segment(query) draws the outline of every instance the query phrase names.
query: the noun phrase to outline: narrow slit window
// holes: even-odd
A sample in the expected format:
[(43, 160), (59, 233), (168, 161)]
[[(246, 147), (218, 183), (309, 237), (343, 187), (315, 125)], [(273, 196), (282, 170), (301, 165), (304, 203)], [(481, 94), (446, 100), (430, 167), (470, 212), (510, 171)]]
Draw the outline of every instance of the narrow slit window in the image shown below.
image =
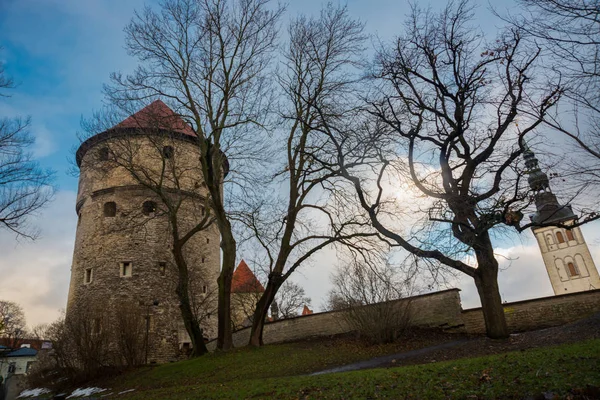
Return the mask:
[(568, 241), (570, 241), (575, 240), (574, 235), (572, 230), (566, 230), (566, 236)]
[(202, 289), (202, 293), (205, 294), (207, 293), (207, 286), (205, 285), (203, 285)]
[(116, 203), (114, 202), (108, 202), (104, 203), (104, 210), (103, 210), (105, 218), (106, 217), (115, 217), (116, 215)]
[(132, 275), (132, 263), (130, 262), (121, 262), (120, 265), (120, 276), (123, 277), (131, 277)]
[(208, 244), (210, 243), (210, 239), (208, 237), (206, 240), (207, 245)]
[(84, 283), (87, 284), (91, 283), (92, 281), (93, 276), (92, 269), (90, 268), (86, 268), (84, 274)]
[(204, 263), (205, 263), (205, 257), (202, 257), (201, 262)]
[(166, 262), (159, 262), (159, 270), (160, 276), (166, 276)]
[(561, 232), (557, 232), (556, 235), (558, 244), (559, 243), (565, 243), (565, 241), (564, 237)]

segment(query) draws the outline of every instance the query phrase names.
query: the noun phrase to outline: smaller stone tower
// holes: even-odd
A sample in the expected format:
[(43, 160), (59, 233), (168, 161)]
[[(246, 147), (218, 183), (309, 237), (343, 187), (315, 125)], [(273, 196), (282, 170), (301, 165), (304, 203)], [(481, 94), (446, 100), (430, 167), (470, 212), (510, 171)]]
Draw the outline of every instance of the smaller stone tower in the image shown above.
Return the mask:
[[(582, 233), (579, 227), (568, 229), (552, 226), (543, 226), (532, 229), (540, 248), (543, 258), (555, 295), (577, 292), (596, 289), (600, 289), (600, 277)], [(560, 205), (550, 188), (548, 176), (539, 168), (538, 161), (531, 150), (527, 149), (524, 153), (524, 158), (529, 175), (528, 182), (534, 193), (534, 198), (537, 212), (530, 217), (535, 224), (556, 224), (571, 225), (577, 218), (570, 205)]]
[(231, 290), (232, 314), (232, 322), (235, 329), (240, 329), (251, 325), (251, 320), (258, 301), (264, 292), (264, 288), (250, 269), (243, 259), (241, 261), (233, 274)]

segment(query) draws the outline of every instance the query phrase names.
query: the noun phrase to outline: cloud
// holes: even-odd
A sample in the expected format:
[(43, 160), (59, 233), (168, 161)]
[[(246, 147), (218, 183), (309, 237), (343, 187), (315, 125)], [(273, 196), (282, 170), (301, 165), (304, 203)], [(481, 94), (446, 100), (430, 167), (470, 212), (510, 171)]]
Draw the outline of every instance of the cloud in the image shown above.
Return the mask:
[(41, 229), (41, 237), (35, 241), (18, 240), (9, 232), (5, 230), (0, 231), (0, 252), (3, 256), (0, 260), (0, 300), (14, 301), (23, 307), (29, 326), (54, 321), (59, 315), (61, 309), (65, 308), (69, 285), (71, 260), (72, 258), (76, 224), (76, 215), (74, 211), (75, 193), (68, 191), (60, 191), (53, 202), (37, 216), (31, 219), (31, 224)]

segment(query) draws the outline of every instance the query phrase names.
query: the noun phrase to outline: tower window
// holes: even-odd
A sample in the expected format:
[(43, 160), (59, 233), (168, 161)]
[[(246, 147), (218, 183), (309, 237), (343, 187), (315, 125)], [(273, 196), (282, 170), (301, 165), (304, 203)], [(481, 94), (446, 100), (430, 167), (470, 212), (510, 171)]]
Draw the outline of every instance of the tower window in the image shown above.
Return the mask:
[(568, 241), (570, 241), (575, 240), (574, 236), (573, 231), (569, 229), (570, 230), (566, 230), (566, 236)]
[(166, 262), (159, 262), (159, 270), (160, 276), (166, 276)]
[(121, 262), (120, 265), (120, 276), (123, 277), (131, 277), (132, 275), (132, 263), (130, 262)]
[(202, 257), (201, 260), (202, 263), (205, 263), (205, 257)]
[(90, 268), (86, 268), (84, 274), (84, 284), (88, 284), (91, 283), (93, 276), (92, 269)]
[(99, 151), (98, 156), (99, 154), (99, 160), (102, 161), (108, 161), (109, 159), (109, 149), (106, 147), (102, 147)]
[(207, 245), (208, 244), (210, 243), (210, 239), (208, 237), (206, 240)]
[(205, 285), (203, 285), (202, 289), (202, 293), (205, 294), (207, 293), (207, 286)]
[(106, 217), (115, 217), (116, 215), (116, 203), (114, 202), (108, 202), (104, 203), (104, 210), (103, 210), (105, 218)]
[(578, 276), (579, 274), (579, 272), (573, 262), (570, 262), (567, 264), (568, 268), (570, 277), (571, 276)]
[(142, 213), (147, 216), (155, 212), (157, 208), (157, 206), (155, 202), (153, 201), (145, 201), (143, 204), (142, 209)]
[(174, 148), (171, 146), (164, 146), (162, 150), (162, 154), (165, 159), (170, 159), (173, 157), (174, 153)]
[(557, 232), (556, 235), (558, 244), (559, 243), (565, 243), (565, 240), (561, 232)]

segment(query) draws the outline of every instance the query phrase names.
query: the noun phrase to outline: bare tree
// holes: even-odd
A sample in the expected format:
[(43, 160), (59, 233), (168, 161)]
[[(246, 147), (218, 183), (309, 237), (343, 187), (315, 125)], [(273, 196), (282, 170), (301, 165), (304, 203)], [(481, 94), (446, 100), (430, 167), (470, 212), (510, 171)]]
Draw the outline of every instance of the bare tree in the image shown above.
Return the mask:
[(0, 303), (0, 336), (4, 338), (8, 343), (8, 348), (16, 348), (19, 341), (25, 337), (26, 329), (25, 315), (21, 307), (17, 303), (2, 300)]
[(402, 302), (397, 301), (412, 296), (415, 289), (413, 276), (401, 277), (397, 268), (392, 267), (389, 263), (378, 264), (364, 263), (361, 259), (354, 258), (351, 262), (345, 263), (343, 268), (338, 268), (332, 279), (333, 287), (328, 296), (330, 300), (330, 309), (337, 311), (344, 310), (339, 316), (362, 337), (366, 338), (374, 343), (384, 343), (393, 342), (408, 326), (410, 322), (410, 299)]
[[(540, 49), (524, 47), (519, 30), (505, 31), (494, 43), (487, 43), (477, 29), (469, 25), (473, 18), (473, 4), (463, 0), (451, 3), (439, 14), (414, 7), (402, 34), (391, 48), (383, 48), (377, 56), (373, 84), (376, 88), (360, 129), (345, 132), (329, 131), (334, 142), (342, 174), (354, 188), (358, 201), (376, 229), (389, 243), (427, 261), (430, 267), (444, 266), (472, 277), (480, 296), (488, 337), (507, 338), (508, 332), (497, 281), (498, 267), (491, 236), (502, 226), (517, 226), (520, 231), (528, 225), (520, 226), (522, 211), (529, 206), (529, 193), (522, 177), (525, 172), (521, 160), (526, 135), (539, 126), (560, 95), (560, 87), (541, 84), (549, 90), (538, 90), (532, 73)], [(362, 137), (367, 149), (360, 152), (347, 146)], [(398, 196), (411, 191), (417, 194), (401, 203)], [(397, 214), (389, 207), (395, 205), (412, 215)]]
[[(0, 226), (11, 231), (20, 236), (33, 239), (37, 236), (37, 230), (29, 225), (29, 217), (50, 201), (53, 195), (52, 183), (54, 173), (50, 170), (42, 169), (30, 151), (35, 141), (29, 131), (31, 123), (29, 118), (14, 118), (0, 117)], [(8, 97), (6, 89), (14, 88), (14, 84), (11, 78), (6, 76), (4, 66), (0, 63), (0, 97)]]
[(296, 283), (288, 280), (280, 288), (275, 298), (279, 314), (279, 318), (282, 319), (292, 318), (298, 316), (303, 306), (310, 306), (311, 302), (311, 298), (307, 296), (303, 287)]
[(122, 358), (121, 362), (130, 367), (145, 364), (145, 351), (148, 345), (147, 338), (146, 324), (150, 324), (150, 321), (144, 320), (150, 316), (144, 314), (143, 308), (130, 303), (120, 303), (115, 310), (115, 316), (114, 327), (111, 327), (115, 336), (115, 341), (118, 353)]
[[(321, 12), (320, 16), (315, 18), (299, 17), (291, 22), (289, 29), (290, 42), (285, 52), (282, 70), (278, 77), (283, 99), (280, 110), (282, 128), (275, 133), (281, 135), (273, 142), (286, 147), (277, 153), (284, 157), (273, 175), (273, 190), (265, 190), (259, 203), (249, 206), (243, 222), (254, 232), (257, 244), (263, 251), (268, 277), (266, 288), (256, 306), (252, 322), (249, 344), (256, 347), (263, 344), (262, 335), (265, 321), (272, 303), (282, 285), (296, 269), (318, 251), (334, 243), (353, 243), (354, 239), (371, 235), (364, 227), (368, 221), (358, 218), (350, 209), (342, 210), (336, 205), (337, 187), (332, 180), (338, 172), (323, 167), (319, 161), (330, 157), (327, 144), (328, 138), (319, 131), (324, 123), (334, 124), (352, 109), (357, 77), (356, 70), (360, 65), (364, 41), (363, 24), (350, 18), (345, 8), (329, 4)], [(286, 188), (281, 198), (272, 196), (280, 185)]]
[(230, 287), (235, 264), (237, 244), (232, 229), (223, 192), (223, 183), (231, 162), (230, 178), (248, 176), (241, 173), (245, 167), (243, 160), (258, 160), (261, 148), (255, 128), (261, 128), (269, 102), (268, 89), (268, 73), (277, 34), (276, 23), (282, 12), (281, 8), (268, 9), (268, 0), (164, 0), (158, 12), (148, 7), (136, 15), (126, 29), (126, 49), (141, 62), (133, 74), (126, 76), (117, 73), (112, 75), (112, 84), (106, 87), (107, 96), (116, 105), (127, 107), (131, 102), (158, 97), (165, 98), (192, 127), (198, 139), (202, 175), (210, 196), (210, 208), (221, 234), (222, 267), (219, 279), (218, 349), (232, 348), (230, 304)]

